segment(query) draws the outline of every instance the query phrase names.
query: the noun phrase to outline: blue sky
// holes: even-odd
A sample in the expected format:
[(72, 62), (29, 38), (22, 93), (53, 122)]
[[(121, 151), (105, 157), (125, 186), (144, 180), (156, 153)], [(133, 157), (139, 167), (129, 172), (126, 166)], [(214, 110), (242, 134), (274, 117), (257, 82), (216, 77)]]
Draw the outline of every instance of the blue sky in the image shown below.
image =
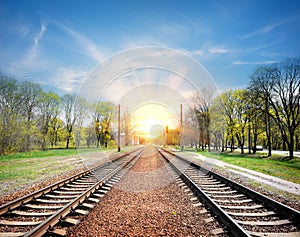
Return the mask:
[(137, 47), (148, 46), (161, 46), (181, 51), (190, 56), (205, 67), (221, 90), (229, 88), (241, 88), (246, 86), (250, 75), (257, 66), (278, 62), (290, 57), (296, 57), (300, 55), (300, 0), (294, 0), (223, 0), (202, 1), (180, 0), (123, 1), (81, 0), (6, 0), (0, 0), (0, 71), (5, 74), (21, 80), (27, 80), (39, 83), (45, 88), (62, 93), (76, 92), (81, 83), (91, 70), (106, 59), (121, 51)]

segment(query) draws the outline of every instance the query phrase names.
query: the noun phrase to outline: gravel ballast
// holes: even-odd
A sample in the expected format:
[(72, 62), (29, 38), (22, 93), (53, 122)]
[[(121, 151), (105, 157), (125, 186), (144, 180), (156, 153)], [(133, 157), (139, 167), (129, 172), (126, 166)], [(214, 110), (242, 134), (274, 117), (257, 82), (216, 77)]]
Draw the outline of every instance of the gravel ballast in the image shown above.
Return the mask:
[(157, 155), (156, 150), (152, 147), (148, 147), (143, 155), (132, 168), (101, 200), (88, 216), (83, 217), (78, 225), (69, 228), (66, 236), (212, 236), (211, 231), (220, 227), (216, 220), (206, 224), (204, 220), (210, 217), (209, 213), (200, 213), (203, 208), (193, 206), (190, 200), (191, 197), (177, 185), (174, 174), (163, 159)]

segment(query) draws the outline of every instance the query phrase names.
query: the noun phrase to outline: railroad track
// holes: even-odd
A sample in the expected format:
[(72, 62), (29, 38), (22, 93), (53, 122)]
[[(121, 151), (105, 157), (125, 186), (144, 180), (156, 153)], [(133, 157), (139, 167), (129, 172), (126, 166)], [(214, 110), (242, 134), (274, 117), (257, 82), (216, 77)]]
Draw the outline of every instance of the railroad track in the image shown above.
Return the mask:
[(67, 233), (63, 227), (65, 225), (73, 225), (79, 222), (78, 218), (73, 218), (79, 215), (87, 215), (89, 211), (105, 194), (127, 171), (134, 163), (144, 150), (138, 148), (137, 150), (127, 153), (115, 158), (111, 161), (83, 172), (61, 181), (16, 200), (0, 206), (0, 237), (31, 236), (58, 235), (64, 236)]
[(211, 171), (205, 169), (187, 158), (182, 157), (167, 150), (159, 149), (161, 154), (175, 170), (177, 174), (181, 179), (193, 192), (197, 198), (193, 201), (200, 201), (199, 206), (202, 202), (223, 224), (225, 230), (234, 236), (254, 236), (261, 237), (265, 236), (274, 237), (300, 237), (300, 212), (267, 197), (261, 194), (217, 174)]

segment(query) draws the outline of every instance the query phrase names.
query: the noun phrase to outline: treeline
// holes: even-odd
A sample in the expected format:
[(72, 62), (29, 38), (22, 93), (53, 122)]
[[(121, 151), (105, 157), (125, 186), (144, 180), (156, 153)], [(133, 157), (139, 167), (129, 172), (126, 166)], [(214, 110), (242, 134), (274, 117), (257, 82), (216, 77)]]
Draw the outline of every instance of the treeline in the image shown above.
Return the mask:
[(29, 151), (35, 149), (46, 149), (50, 147), (63, 147), (67, 148), (77, 146), (103, 146), (114, 145), (113, 135), (111, 131), (111, 126), (115, 109), (115, 105), (107, 102), (99, 102), (94, 104), (90, 104), (84, 99), (71, 94), (67, 94), (60, 96), (52, 92), (45, 92), (40, 85), (26, 81), (22, 82), (5, 76), (0, 73), (0, 155), (3, 155), (15, 152)]
[[(300, 58), (293, 58), (280, 63), (273, 64), (268, 66), (259, 66), (250, 76), (249, 86), (245, 89), (229, 90), (225, 91), (220, 95), (216, 96), (216, 92), (206, 88), (194, 95), (193, 102), (186, 116), (185, 143), (196, 145), (201, 149), (214, 149), (223, 151), (229, 149), (232, 151), (239, 146), (242, 154), (246, 151), (256, 153), (257, 147), (262, 146), (268, 149), (268, 154), (270, 157), (272, 149), (280, 149), (289, 151), (289, 158), (293, 159), (293, 151), (300, 149)], [(197, 126), (197, 130), (193, 129)]]
[[(259, 145), (267, 149), (270, 157), (272, 149), (289, 150), (289, 158), (293, 159), (293, 152), (300, 149), (300, 58), (293, 58), (280, 63), (258, 67), (250, 76), (249, 85), (246, 89), (228, 90), (219, 95), (210, 89), (205, 88), (195, 94), (183, 122), (184, 126), (182, 132), (177, 128), (169, 131), (163, 135), (165, 145), (193, 145), (202, 150), (217, 150), (224, 151), (229, 149), (232, 151), (238, 147), (244, 152), (255, 153)], [(60, 96), (52, 92), (45, 92), (40, 85), (26, 81), (22, 82), (0, 74), (0, 155), (16, 152), (29, 151), (35, 149), (46, 149), (50, 147), (70, 147), (93, 146), (97, 147), (102, 146), (106, 147), (116, 145), (112, 126), (117, 124), (116, 105), (109, 102), (99, 102), (91, 104), (84, 99), (72, 94), (67, 94)], [(123, 144), (128, 145), (132, 143), (133, 126), (131, 114), (127, 112), (122, 115), (121, 122), (121, 129)], [(143, 142), (141, 137), (139, 142)]]

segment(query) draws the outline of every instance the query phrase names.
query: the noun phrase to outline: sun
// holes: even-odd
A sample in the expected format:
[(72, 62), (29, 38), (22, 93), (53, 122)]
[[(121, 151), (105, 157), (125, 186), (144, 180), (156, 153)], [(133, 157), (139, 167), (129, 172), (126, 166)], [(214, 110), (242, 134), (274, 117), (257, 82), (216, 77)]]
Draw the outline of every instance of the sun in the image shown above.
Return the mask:
[(133, 121), (135, 130), (135, 134), (142, 137), (150, 138), (153, 133), (153, 128), (155, 128), (159, 127), (164, 128), (167, 126), (171, 129), (175, 128), (178, 124), (178, 119), (175, 113), (169, 108), (164, 105), (156, 103), (149, 103), (144, 105), (140, 106), (134, 111), (133, 116)]

